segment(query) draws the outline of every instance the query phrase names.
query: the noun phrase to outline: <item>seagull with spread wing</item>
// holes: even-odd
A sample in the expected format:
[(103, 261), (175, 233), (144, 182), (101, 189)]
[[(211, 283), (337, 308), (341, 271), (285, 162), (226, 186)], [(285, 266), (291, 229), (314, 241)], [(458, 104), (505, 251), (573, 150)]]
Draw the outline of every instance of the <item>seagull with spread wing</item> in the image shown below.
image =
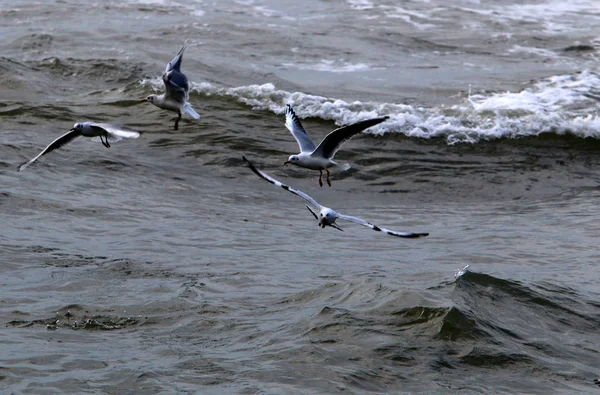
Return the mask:
[(165, 71), (162, 76), (163, 82), (165, 86), (165, 93), (161, 95), (152, 94), (140, 100), (143, 102), (149, 102), (160, 108), (176, 112), (178, 115), (173, 128), (178, 131), (178, 125), (183, 113), (187, 113), (195, 119), (199, 119), (200, 115), (193, 109), (189, 102), (189, 86), (187, 77), (181, 71), (181, 65), (184, 51), (188, 43), (185, 43), (177, 55), (167, 65)]
[(307, 205), (308, 209), (318, 221), (319, 226), (323, 228), (330, 226), (342, 231), (342, 229), (334, 222), (338, 219), (349, 221), (368, 227), (376, 231), (385, 233), (389, 235), (404, 238), (417, 238), (430, 235), (427, 233), (398, 232), (379, 227), (360, 218), (344, 215), (335, 211), (332, 209), (321, 205), (308, 195), (301, 191), (288, 186), (278, 181), (259, 170), (249, 161), (243, 156), (242, 158), (253, 172), (270, 183), (280, 187), (291, 193), (300, 197), (305, 200), (318, 210), (318, 214)]
[(138, 138), (141, 133), (106, 123), (85, 122), (81, 123), (76, 123), (69, 132), (61, 136), (48, 145), (42, 152), (32, 159), (19, 166), (19, 171), (23, 170), (39, 158), (63, 146), (68, 144), (81, 137), (94, 137), (99, 139), (106, 148), (110, 148), (110, 142), (115, 142), (125, 138)]
[(326, 170), (327, 176), (326, 180), (329, 186), (331, 186), (329, 168), (337, 166), (337, 163), (333, 161), (333, 157), (342, 145), (350, 138), (368, 128), (378, 124), (388, 119), (387, 116), (369, 119), (336, 129), (331, 132), (316, 146), (301, 124), (299, 119), (290, 105), (287, 105), (285, 113), (286, 117), (285, 125), (297, 141), (301, 151), (299, 154), (290, 156), (284, 165), (291, 164), (301, 167), (320, 171), (319, 185), (323, 187), (323, 170)]

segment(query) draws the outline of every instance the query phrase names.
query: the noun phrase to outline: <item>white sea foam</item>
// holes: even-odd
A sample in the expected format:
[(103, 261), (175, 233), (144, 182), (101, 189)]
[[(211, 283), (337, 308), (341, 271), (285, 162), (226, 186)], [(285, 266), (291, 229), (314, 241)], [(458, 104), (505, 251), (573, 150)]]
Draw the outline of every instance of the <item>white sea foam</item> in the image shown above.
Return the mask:
[[(600, 139), (600, 115), (597, 108), (597, 101), (590, 97), (589, 93), (600, 84), (600, 75), (587, 71), (574, 75), (555, 76), (541, 81), (519, 92), (504, 92), (473, 95), (449, 108), (420, 108), (405, 104), (355, 101), (351, 102), (300, 92), (291, 92), (278, 89), (271, 83), (230, 88), (218, 87), (208, 83), (191, 83), (191, 91), (201, 95), (230, 97), (254, 109), (267, 110), (277, 114), (283, 114), (287, 104), (291, 104), (299, 117), (316, 117), (333, 121), (340, 126), (385, 114), (391, 118), (387, 121), (370, 129), (366, 133), (378, 135), (389, 133), (399, 133), (416, 138), (444, 138), (448, 144), (471, 143), (500, 138), (519, 138), (547, 133), (564, 134), (570, 133), (577, 136)], [(142, 81), (157, 91), (163, 88), (160, 77)]]
[(460, 269), (456, 269), (454, 275), (456, 279), (460, 278), (461, 277), (469, 271), (468, 269), (471, 266), (467, 265)]
[(355, 63), (355, 64), (347, 62), (341, 59), (339, 60), (330, 60), (324, 59), (317, 63), (313, 64), (291, 63), (284, 63), (281, 65), (289, 68), (293, 68), (301, 70), (310, 70), (331, 72), (338, 73), (344, 73), (351, 72), (364, 71), (374, 69), (367, 64), (363, 63)]
[[(201, 17), (205, 15), (205, 11), (199, 7), (203, 5), (203, 1), (197, 0), (194, 2), (180, 2), (172, 0), (127, 0), (127, 3), (132, 4), (138, 4), (147, 6), (160, 7), (167, 9), (178, 9), (185, 10), (191, 15)], [(123, 4), (121, 2), (114, 4)]]
[(280, 12), (272, 9), (270, 9), (264, 6), (255, 6), (254, 8), (255, 14), (260, 15), (266, 17), (280, 16), (281, 14)]
[(554, 51), (541, 48), (531, 47), (524, 47), (519, 45), (515, 45), (507, 51), (510, 53), (524, 53), (531, 54), (543, 57), (554, 58), (559, 58), (560, 56)]
[(352, 9), (363, 10), (367, 9), (371, 9), (374, 7), (373, 3), (369, 0), (347, 0), (347, 1), (350, 5)]
[(548, 33), (555, 33), (589, 28), (590, 27), (582, 24), (582, 19), (600, 21), (600, 15), (597, 11), (597, 4), (595, 0), (573, 0), (569, 1), (557, 0), (551, 0), (532, 4), (523, 3), (517, 4), (503, 4), (499, 6), (488, 6), (484, 8), (464, 7), (458, 7), (459, 10), (484, 16), (496, 23), (509, 24), (526, 22), (530, 24), (536, 24)]
[(380, 8), (384, 10), (384, 15), (389, 18), (394, 18), (401, 19), (410, 24), (420, 29), (425, 29), (434, 28), (436, 25), (428, 23), (419, 22), (419, 20), (432, 22), (431, 21), (435, 20), (439, 21), (441, 19), (432, 17), (430, 13), (418, 12), (413, 10), (409, 10), (401, 7), (395, 6), (380, 6)]

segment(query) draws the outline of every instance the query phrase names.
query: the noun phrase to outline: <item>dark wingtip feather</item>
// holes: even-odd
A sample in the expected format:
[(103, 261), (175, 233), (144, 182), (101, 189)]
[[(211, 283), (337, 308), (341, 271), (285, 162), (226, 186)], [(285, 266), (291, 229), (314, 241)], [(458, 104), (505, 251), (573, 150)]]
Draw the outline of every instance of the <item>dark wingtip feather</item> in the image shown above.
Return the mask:
[(297, 118), (297, 116), (294, 111), (291, 105), (287, 103), (285, 113), (287, 116), (288, 114), (292, 116), (293, 118)]
[(256, 167), (244, 156), (242, 156), (242, 158), (251, 170), (252, 170), (256, 173), (257, 171)]
[(257, 168), (244, 156), (242, 156), (243, 159), (251, 170), (257, 175), (262, 178), (271, 183), (273, 183), (273, 182), (263, 176)]
[[(387, 231), (389, 232), (384, 232), (386, 233), (389, 235), (390, 235), (403, 238), (417, 238), (424, 237), (429, 235), (429, 233), (414, 233), (402, 234), (398, 234), (392, 231)], [(373, 230), (378, 230), (376, 229), (375, 229)], [(380, 229), (379, 229), (380, 231), (382, 230)]]

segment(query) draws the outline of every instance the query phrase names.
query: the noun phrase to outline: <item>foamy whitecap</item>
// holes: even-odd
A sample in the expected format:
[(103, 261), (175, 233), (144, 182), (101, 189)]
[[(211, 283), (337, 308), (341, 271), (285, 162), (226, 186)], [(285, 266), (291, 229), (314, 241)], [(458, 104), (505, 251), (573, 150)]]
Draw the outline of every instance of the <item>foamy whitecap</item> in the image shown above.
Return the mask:
[(282, 14), (278, 11), (271, 9), (268, 8), (264, 6), (256, 6), (252, 8), (255, 10), (255, 14), (260, 15), (265, 17), (269, 17), (278, 16)]
[[(471, 7), (458, 7), (457, 9), (467, 13), (473, 13), (485, 17), (493, 23), (497, 23), (511, 25), (516, 22), (537, 25), (538, 30), (542, 30), (548, 33), (555, 33), (576, 30), (589, 29), (589, 24), (593, 21), (600, 22), (600, 14), (589, 11), (598, 9), (596, 0), (574, 0), (568, 1), (556, 0), (536, 3), (506, 4), (495, 6), (487, 6), (483, 8), (479, 8), (475, 5)], [(588, 23), (581, 24), (584, 20)]]
[(559, 58), (560, 56), (554, 51), (541, 48), (531, 47), (524, 47), (519, 45), (515, 45), (507, 51), (510, 53), (522, 53), (531, 54), (543, 57), (554, 58)]
[(469, 270), (470, 265), (467, 265), (460, 269), (456, 269), (454, 275), (456, 279), (460, 278), (461, 277), (469, 271), (468, 268)]
[(372, 9), (374, 6), (372, 2), (368, 0), (347, 0), (347, 3), (351, 5), (349, 6), (353, 9), (360, 10)]
[(427, 29), (436, 27), (436, 25), (429, 23), (425, 23), (426, 21), (429, 22), (435, 20), (441, 20), (437, 18), (434, 18), (430, 15), (422, 12), (418, 12), (413, 10), (409, 10), (398, 6), (379, 6), (384, 12), (385, 17), (390, 18), (394, 18), (401, 19), (410, 24), (420, 29)]
[(146, 5), (163, 6), (177, 6), (178, 4), (171, 0), (128, 0), (129, 3), (136, 4)]
[(374, 68), (367, 64), (363, 63), (355, 63), (355, 64), (346, 62), (343, 60), (330, 60), (324, 59), (317, 63), (313, 64), (293, 63), (283, 63), (282, 66), (302, 70), (310, 70), (330, 72), (337, 73), (344, 73), (362, 71), (370, 70)]
[[(267, 110), (279, 115), (284, 113), (286, 104), (291, 104), (300, 118), (313, 117), (334, 121), (338, 125), (345, 125), (370, 118), (385, 115), (389, 116), (389, 120), (365, 131), (370, 134), (381, 135), (389, 133), (398, 133), (415, 138), (444, 138), (448, 144), (475, 143), (485, 140), (534, 136), (544, 133), (565, 134), (569, 133), (582, 138), (589, 137), (600, 139), (600, 116), (597, 109), (597, 101), (590, 97), (589, 93), (600, 84), (600, 75), (587, 71), (580, 74), (557, 76), (543, 80), (520, 92), (504, 92), (473, 95), (449, 108), (422, 108), (403, 104), (379, 102), (348, 101), (300, 92), (291, 92), (278, 89), (271, 83), (230, 88), (218, 87), (208, 83), (191, 83), (191, 92), (202, 95), (230, 97), (254, 109)], [(157, 77), (140, 82), (157, 91), (163, 90), (162, 80)]]
[(172, 8), (182, 9), (186, 10), (189, 14), (194, 16), (201, 17), (205, 15), (205, 11), (199, 8), (198, 2), (194, 3), (188, 2), (179, 2), (172, 0), (127, 0), (127, 3), (132, 4), (137, 4), (157, 7)]

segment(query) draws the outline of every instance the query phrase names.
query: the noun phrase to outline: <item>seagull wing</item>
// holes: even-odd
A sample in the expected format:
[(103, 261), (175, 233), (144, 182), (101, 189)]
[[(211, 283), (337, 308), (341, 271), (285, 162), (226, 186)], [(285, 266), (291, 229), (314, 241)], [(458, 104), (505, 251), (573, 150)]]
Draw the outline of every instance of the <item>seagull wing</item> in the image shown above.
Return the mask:
[(328, 134), (321, 142), (314, 153), (329, 159), (332, 159), (341, 146), (350, 138), (368, 128), (378, 124), (388, 119), (390, 117), (385, 116), (383, 117), (375, 118), (362, 121), (336, 129)]
[(302, 126), (299, 119), (295, 113), (290, 105), (287, 105), (285, 113), (286, 119), (285, 126), (292, 134), (297, 141), (300, 148), (301, 152), (310, 152), (314, 151), (316, 147), (312, 140)]
[(182, 61), (183, 54), (187, 46), (187, 41), (186, 41), (178, 53), (167, 65), (165, 69), (165, 73), (167, 73), (173, 70), (180, 72), (180, 69)]
[(318, 203), (311, 197), (305, 193), (299, 190), (290, 187), (276, 180), (259, 170), (249, 161), (243, 156), (243, 159), (252, 171), (259, 176), (267, 181), (288, 191), (291, 193), (296, 195), (302, 198), (321, 211), (322, 206)]
[(106, 123), (92, 123), (92, 128), (100, 128), (110, 135), (110, 137), (123, 138), (127, 138), (134, 139), (140, 136), (139, 132), (128, 129), (118, 126)]
[(78, 131), (72, 130), (67, 133), (61, 136), (48, 145), (43, 151), (31, 160), (20, 165), (18, 170), (21, 171), (23, 170), (39, 158), (44, 155), (65, 145), (75, 140), (80, 137), (81, 137), (81, 133)]
[(165, 95), (175, 101), (181, 103), (187, 101), (189, 97), (188, 95), (189, 85), (187, 77), (184, 74), (177, 70), (171, 70), (163, 74), (163, 80), (165, 87)]
[(338, 213), (338, 218), (359, 224), (370, 228), (376, 231), (381, 232), (387, 233), (389, 235), (405, 238), (417, 238), (427, 236), (430, 234), (428, 233), (421, 233), (399, 232), (393, 231), (383, 228), (379, 227), (368, 222), (360, 218), (344, 215)]

